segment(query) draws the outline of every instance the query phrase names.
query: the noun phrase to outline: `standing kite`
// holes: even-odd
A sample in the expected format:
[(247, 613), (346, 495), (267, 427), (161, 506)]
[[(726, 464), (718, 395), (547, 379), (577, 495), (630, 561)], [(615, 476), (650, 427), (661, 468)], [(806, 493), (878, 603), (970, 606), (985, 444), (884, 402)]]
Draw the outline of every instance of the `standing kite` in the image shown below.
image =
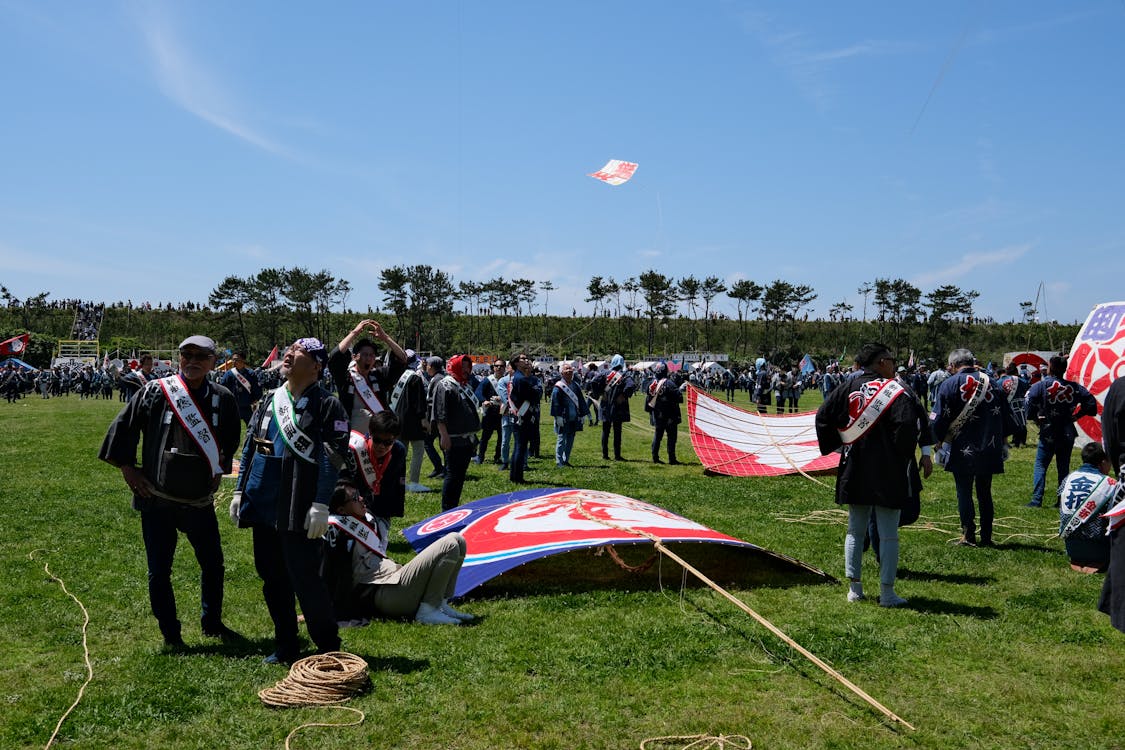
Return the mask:
[(773, 476), (794, 473), (830, 472), (838, 466), (840, 455), (834, 452), (822, 457), (816, 438), (813, 412), (775, 416), (748, 411), (712, 397), (693, 386), (688, 391), (689, 432), (693, 448), (705, 468), (715, 473), (730, 476)]
[(627, 182), (634, 174), (639, 164), (615, 159), (607, 162), (602, 169), (587, 175), (611, 185), (617, 186)]
[(1090, 314), (1075, 340), (1070, 352), (1066, 377), (1083, 385), (1094, 395), (1098, 403), (1098, 416), (1084, 416), (1077, 420), (1076, 425), (1080, 434), (1080, 442), (1101, 442), (1102, 436), (1100, 420), (1106, 393), (1112, 381), (1125, 374), (1125, 301), (1098, 304)]

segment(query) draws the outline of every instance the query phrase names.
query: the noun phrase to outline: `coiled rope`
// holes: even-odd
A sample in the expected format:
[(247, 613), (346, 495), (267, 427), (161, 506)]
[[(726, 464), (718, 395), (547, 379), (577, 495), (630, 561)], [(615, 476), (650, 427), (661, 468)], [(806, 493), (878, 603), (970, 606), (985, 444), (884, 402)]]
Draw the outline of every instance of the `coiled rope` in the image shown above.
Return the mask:
[[(62, 579), (56, 576), (51, 572), (47, 563), (45, 561), (44, 570), (52, 582), (58, 583), (62, 589), (79, 607), (84, 615), (84, 619), (81, 631), (82, 635), (82, 644), (84, 652), (84, 661), (87, 672), (86, 680), (82, 684), (74, 701), (59, 719), (53, 733), (45, 746), (45, 750), (54, 743), (65, 720), (79, 703), (83, 696), (86, 688), (92, 680), (93, 672), (88, 645), (87, 632), (90, 619), (88, 611), (81, 601), (68, 590)], [(33, 550), (28, 555), (28, 560), (34, 560), (35, 553), (44, 550)]]
[(310, 722), (299, 725), (288, 734), (285, 740), (285, 749), (289, 750), (291, 738), (301, 729), (309, 727), (342, 727), (360, 725), (365, 719), (365, 714), (358, 709), (337, 705), (370, 688), (367, 662), (359, 656), (344, 652), (329, 652), (304, 658), (293, 664), (288, 675), (273, 686), (259, 691), (259, 697), (265, 705), (275, 708), (287, 708), (307, 706), (327, 706), (359, 714), (357, 720), (342, 723)]
[(657, 747), (674, 747), (680, 750), (707, 750), (714, 748), (721, 750), (728, 748), (736, 750), (751, 750), (752, 742), (748, 737), (741, 735), (712, 735), (701, 734), (697, 735), (671, 736), (649, 738), (640, 742), (640, 750), (646, 750)]

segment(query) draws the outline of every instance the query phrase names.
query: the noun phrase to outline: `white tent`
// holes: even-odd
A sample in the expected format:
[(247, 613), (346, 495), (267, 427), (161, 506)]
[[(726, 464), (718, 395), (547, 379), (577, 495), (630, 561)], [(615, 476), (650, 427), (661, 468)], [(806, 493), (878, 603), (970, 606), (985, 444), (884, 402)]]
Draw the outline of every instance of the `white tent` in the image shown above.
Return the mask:
[(651, 368), (658, 363), (654, 361), (639, 361), (631, 366), (629, 369), (636, 371), (641, 372), (651, 369)]

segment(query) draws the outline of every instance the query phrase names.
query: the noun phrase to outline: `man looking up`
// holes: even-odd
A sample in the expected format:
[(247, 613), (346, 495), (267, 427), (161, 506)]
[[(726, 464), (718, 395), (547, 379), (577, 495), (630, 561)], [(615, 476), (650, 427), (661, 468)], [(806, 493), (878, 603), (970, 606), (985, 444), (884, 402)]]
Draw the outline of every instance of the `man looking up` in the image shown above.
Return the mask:
[(239, 485), (230, 507), (231, 518), (239, 525), (252, 527), (255, 568), (263, 583), (263, 593), (275, 630), (275, 650), (266, 663), (292, 663), (299, 655), (298, 630), (294, 597), (300, 601), (308, 632), (320, 652), (339, 650), (340, 642), (329, 591), (320, 574), (324, 534), (328, 527), (329, 503), (340, 466), (346, 461), (349, 437), (348, 421), (341, 403), (318, 383), (327, 358), (326, 347), (316, 338), (300, 338), (284, 354), (280, 371), (285, 382), (262, 400), (249, 426), (243, 451)]

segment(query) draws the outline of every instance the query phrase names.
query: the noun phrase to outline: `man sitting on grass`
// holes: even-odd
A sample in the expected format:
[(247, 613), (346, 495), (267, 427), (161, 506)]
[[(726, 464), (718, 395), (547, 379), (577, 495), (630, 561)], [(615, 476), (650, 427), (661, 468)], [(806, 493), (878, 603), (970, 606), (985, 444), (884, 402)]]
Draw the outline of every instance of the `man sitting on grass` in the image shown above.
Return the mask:
[(1104, 572), (1109, 563), (1110, 541), (1107, 535), (1108, 521), (1102, 515), (1112, 503), (1117, 488), (1114, 479), (1108, 476), (1111, 470), (1110, 460), (1101, 444), (1092, 442), (1083, 447), (1081, 454), (1083, 465), (1065, 477), (1059, 491), (1060, 507), (1060, 535), (1064, 540), (1072, 568), (1082, 572)]

